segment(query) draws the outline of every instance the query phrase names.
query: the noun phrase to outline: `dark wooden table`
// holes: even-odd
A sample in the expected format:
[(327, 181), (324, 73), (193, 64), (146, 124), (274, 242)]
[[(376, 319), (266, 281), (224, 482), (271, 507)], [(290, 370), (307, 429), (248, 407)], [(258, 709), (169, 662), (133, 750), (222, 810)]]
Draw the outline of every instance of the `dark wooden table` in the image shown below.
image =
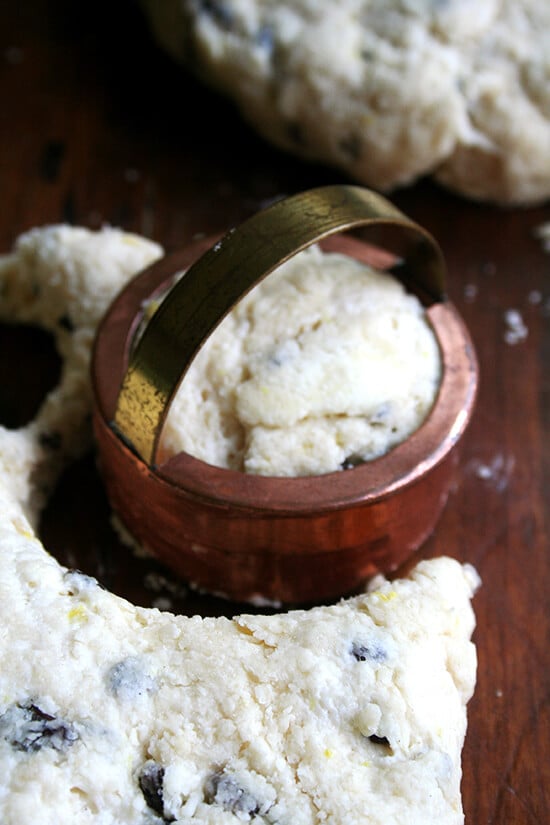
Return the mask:
[[(467, 825), (526, 825), (550, 821), (550, 257), (533, 231), (550, 217), (550, 208), (508, 209), (473, 203), (425, 183), (390, 194), (394, 202), (437, 236), (449, 263), (449, 294), (471, 329), (482, 369), (478, 405), (466, 438), (454, 489), (436, 532), (418, 554), (424, 556), (447, 554), (476, 564), (484, 584), (475, 599), (479, 669), (477, 691), (469, 707), (469, 729), (464, 754), (463, 794)], [(0, 4), (0, 252), (7, 252), (18, 234), (34, 226), (61, 221), (96, 228), (105, 222), (152, 237), (173, 251), (197, 234), (218, 232), (241, 221), (275, 197), (345, 178), (331, 169), (305, 164), (274, 150), (253, 134), (227, 102), (200, 87), (156, 48), (139, 13), (131, 2), (85, 4), (30, 0)], [(41, 533), (48, 548), (64, 563), (85, 569), (114, 591), (144, 605), (159, 604), (183, 613), (232, 613), (242, 607), (191, 594), (152, 562), (135, 558), (119, 545), (109, 523), (108, 509), (91, 455), (68, 470), (42, 518)], [(2, 423), (15, 427), (25, 419), (56, 369), (56, 355), (40, 334), (0, 327)], [(521, 313), (527, 336), (510, 335), (509, 309)], [(39, 387), (21, 381), (26, 363), (44, 378)]]

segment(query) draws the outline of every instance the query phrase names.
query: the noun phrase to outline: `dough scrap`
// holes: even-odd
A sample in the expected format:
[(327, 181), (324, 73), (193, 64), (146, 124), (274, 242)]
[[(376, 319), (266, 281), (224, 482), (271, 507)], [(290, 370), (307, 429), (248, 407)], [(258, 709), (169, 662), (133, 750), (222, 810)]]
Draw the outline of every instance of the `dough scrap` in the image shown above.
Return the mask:
[(92, 825), (140, 825), (168, 822), (220, 825), (248, 821), (286, 825), (334, 823), (459, 825), (463, 820), (460, 790), (462, 746), (466, 730), (466, 706), (475, 686), (476, 654), (470, 637), (475, 623), (469, 600), (478, 583), (474, 569), (447, 558), (419, 563), (408, 580), (378, 582), (373, 592), (333, 605), (271, 616), (242, 615), (231, 619), (188, 618), (134, 606), (103, 589), (89, 576), (62, 568), (41, 545), (2, 481), (0, 487), (0, 621), (2, 627), (0, 689), (0, 820), (6, 825)]
[(33, 524), (64, 467), (87, 451), (91, 445), (90, 415), (92, 404), (89, 370), (92, 346), (97, 324), (110, 303), (131, 277), (163, 254), (162, 247), (148, 239), (107, 226), (96, 232), (63, 224), (38, 227), (22, 234), (16, 241), (11, 252), (0, 257), (0, 321), (36, 325), (51, 333), (63, 363), (59, 384), (47, 395), (33, 420), (20, 429), (8, 430), (0, 424), (0, 477), (6, 480)]

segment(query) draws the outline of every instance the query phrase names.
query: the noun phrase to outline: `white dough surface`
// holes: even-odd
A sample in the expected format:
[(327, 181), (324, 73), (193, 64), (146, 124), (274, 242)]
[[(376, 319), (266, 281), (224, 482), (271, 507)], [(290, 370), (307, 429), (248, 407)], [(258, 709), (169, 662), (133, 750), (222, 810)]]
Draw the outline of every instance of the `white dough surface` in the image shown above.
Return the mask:
[(550, 4), (545, 0), (343, 0), (140, 0), (157, 42), (173, 57), (205, 82), (205, 105), (217, 105), (206, 89), (209, 85), (232, 101), (249, 124), (266, 140), (304, 160), (324, 163), (342, 171), (352, 180), (386, 192), (430, 174), (446, 187), (467, 197), (505, 204), (528, 204), (545, 201), (550, 193)]
[(208, 340), (186, 374), (168, 416), (161, 443), (161, 458), (183, 450), (213, 465), (266, 476), (303, 476), (337, 471), (383, 455), (419, 427), (431, 409), (439, 387), (441, 364), (437, 341), (420, 302), (391, 274), (380, 272), (342, 254), (324, 253), (317, 246), (306, 249), (286, 262), (241, 300)]
[(16, 431), (0, 430), (0, 821), (4, 825), (236, 825), (243, 822), (278, 825), (462, 825), (461, 756), (467, 723), (466, 707), (476, 684), (476, 650), (472, 641), (475, 619), (470, 601), (480, 581), (473, 567), (446, 557), (419, 562), (408, 577), (392, 582), (377, 578), (368, 593), (330, 605), (270, 615), (242, 615), (231, 618), (186, 617), (136, 606), (109, 592), (84, 573), (62, 567), (37, 538), (34, 525), (62, 467), (90, 446), (88, 364), (94, 328), (111, 295), (136, 271), (162, 254), (158, 245), (109, 227), (96, 234), (80, 228), (54, 226), (30, 231), (0, 261), (0, 318), (43, 326), (53, 333), (64, 362), (59, 386), (48, 395), (32, 423)]

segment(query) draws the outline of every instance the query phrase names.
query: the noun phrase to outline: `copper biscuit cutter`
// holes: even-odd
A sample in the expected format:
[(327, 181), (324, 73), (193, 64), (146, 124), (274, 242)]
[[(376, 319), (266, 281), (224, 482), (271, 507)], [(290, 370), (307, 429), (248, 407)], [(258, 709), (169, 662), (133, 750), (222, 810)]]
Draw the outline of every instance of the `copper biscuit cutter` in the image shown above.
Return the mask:
[[(457, 458), (457, 447), (471, 418), (477, 393), (478, 365), (472, 340), (455, 307), (445, 297), (445, 261), (435, 238), (379, 195), (361, 186), (335, 185), (309, 190), (273, 203), (221, 237), (193, 242), (181, 251), (166, 256), (137, 275), (113, 302), (98, 328), (92, 359), (92, 378), (95, 401), (93, 419), (99, 465), (113, 510), (129, 533), (171, 570), (198, 588), (237, 601), (284, 604), (312, 603), (356, 592), (375, 573), (396, 571), (431, 534), (447, 499)], [(167, 411), (191, 361), (210, 334), (241, 297), (285, 261), (314, 242), (391, 272), (421, 299), (440, 348), (443, 371), (438, 394), (426, 421), (410, 436), (381, 457), (350, 469), (318, 476), (293, 478), (263, 477), (212, 466), (184, 452), (157, 463), (158, 442)], [(145, 307), (158, 300), (159, 307), (149, 319)]]

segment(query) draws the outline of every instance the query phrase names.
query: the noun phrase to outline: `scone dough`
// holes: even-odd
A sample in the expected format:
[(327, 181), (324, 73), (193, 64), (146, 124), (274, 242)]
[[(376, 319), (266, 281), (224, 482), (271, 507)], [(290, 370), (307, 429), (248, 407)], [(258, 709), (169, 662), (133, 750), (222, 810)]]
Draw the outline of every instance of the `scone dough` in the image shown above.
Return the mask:
[(301, 476), (334, 472), (379, 457), (418, 428), (431, 408), (439, 386), (441, 367), (438, 343), (420, 302), (395, 278), (339, 253), (324, 253), (316, 245), (301, 252), (281, 266), (237, 304), (204, 345), (187, 372), (169, 412), (161, 441), (161, 460), (183, 450), (213, 465), (266, 476)]
[(550, 5), (544, 0), (451, 0), (441, 3), (400, 0), (295, 0), (274, 3), (270, 0), (140, 0), (157, 38), (166, 50), (235, 102), (247, 120), (267, 139), (298, 156), (337, 167), (358, 182), (387, 191), (430, 173), (446, 186), (469, 197), (503, 203), (529, 204), (547, 199), (550, 192)]
[(365, 824), (458, 825), (463, 822), (460, 788), (462, 746), (466, 729), (466, 704), (473, 691), (476, 665), (470, 597), (478, 581), (472, 569), (446, 558), (420, 563), (409, 580), (378, 583), (374, 592), (331, 606), (271, 616), (241, 615), (232, 620), (188, 618), (137, 607), (103, 590), (92, 578), (60, 567), (43, 549), (2, 484), (0, 491), (0, 620), (3, 631), (0, 646), (0, 821), (5, 825), (149, 825), (172, 822), (199, 825), (227, 825), (250, 821), (275, 825)]
[(30, 230), (18, 238), (11, 252), (0, 257), (0, 320), (38, 325), (52, 334), (63, 363), (59, 385), (47, 396), (34, 419), (21, 429), (8, 430), (0, 425), (0, 477), (5, 480), (33, 524), (63, 468), (91, 447), (90, 417), (92, 398), (89, 376), (90, 358), (96, 326), (112, 300), (132, 276), (163, 254), (159, 245), (139, 236), (108, 226), (97, 232), (66, 225), (53, 225)]
[[(0, 261), (1, 316), (36, 323), (55, 331), (65, 365), (60, 385), (46, 400), (35, 421), (19, 432), (0, 431), (0, 812), (2, 825), (158, 825), (230, 825), (248, 821), (270, 825), (428, 825), (460, 825), (464, 821), (460, 794), (461, 752), (466, 730), (466, 705), (474, 690), (476, 667), (471, 598), (480, 581), (472, 567), (447, 558), (420, 562), (407, 580), (377, 580), (369, 593), (328, 606), (270, 616), (243, 615), (231, 619), (188, 618), (134, 606), (107, 591), (86, 574), (61, 567), (41, 545), (27, 516), (37, 517), (45, 486), (86, 441), (89, 394), (84, 376), (94, 326), (110, 294), (131, 274), (161, 253), (157, 245), (112, 229), (97, 233), (50, 226), (22, 237), (14, 253)], [(37, 435), (53, 425), (60, 434), (57, 455), (46, 454)], [(72, 319), (61, 325), (67, 336), (58, 334), (60, 316)]]

